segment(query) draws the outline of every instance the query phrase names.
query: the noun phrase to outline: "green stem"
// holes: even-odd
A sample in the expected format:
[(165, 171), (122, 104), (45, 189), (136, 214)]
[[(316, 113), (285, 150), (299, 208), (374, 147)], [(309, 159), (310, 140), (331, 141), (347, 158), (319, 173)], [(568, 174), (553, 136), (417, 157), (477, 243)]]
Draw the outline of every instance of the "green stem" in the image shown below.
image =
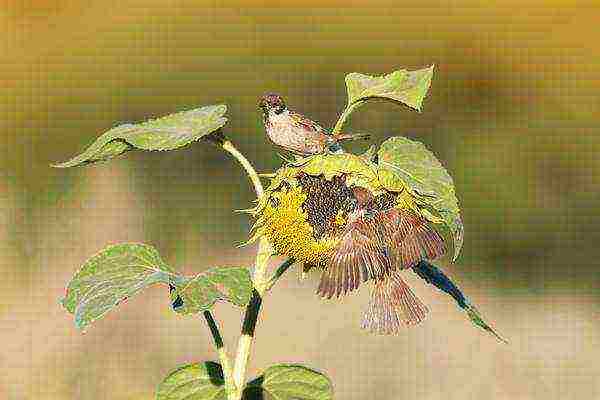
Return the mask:
[(355, 101), (354, 103), (350, 104), (347, 105), (336, 123), (332, 131), (332, 135), (336, 135), (340, 133), (343, 126), (350, 114), (357, 108), (365, 102), (364, 100), (362, 101)]
[(255, 264), (253, 279), (255, 289), (252, 300), (246, 309), (242, 329), (242, 333), (239, 339), (233, 374), (233, 379), (238, 389), (236, 396), (231, 400), (240, 400), (245, 382), (245, 377), (254, 339), (255, 329), (262, 302), (262, 298), (266, 290), (267, 285), (266, 272), (269, 259), (273, 253), (273, 249), (267, 239), (263, 237), (260, 239)]
[(260, 181), (259, 176), (251, 164), (245, 156), (237, 150), (233, 144), (230, 141), (226, 140), (221, 145), (224, 150), (228, 152), (241, 164), (251, 181), (254, 187), (256, 194), (258, 198), (262, 197), (264, 190)]
[(225, 385), (228, 396), (233, 396), (237, 391), (233, 378), (233, 373), (231, 364), (221, 335), (217, 324), (210, 311), (206, 310), (203, 314), (211, 332), (220, 361), (222, 368), (225, 381)]
[[(246, 309), (241, 335), (238, 342), (238, 346), (231, 378), (231, 384), (236, 390), (228, 396), (229, 400), (241, 400), (245, 382), (245, 377), (253, 343), (255, 329), (262, 302), (262, 297), (267, 290), (268, 282), (266, 274), (269, 259), (273, 253), (273, 249), (266, 238), (261, 238), (259, 242), (254, 271), (253, 276), (254, 292), (253, 297)], [(264, 190), (257, 173), (253, 166), (243, 154), (238, 151), (230, 141), (225, 140), (221, 145), (224, 150), (228, 152), (241, 164), (254, 186), (255, 191), (258, 198), (263, 196)]]

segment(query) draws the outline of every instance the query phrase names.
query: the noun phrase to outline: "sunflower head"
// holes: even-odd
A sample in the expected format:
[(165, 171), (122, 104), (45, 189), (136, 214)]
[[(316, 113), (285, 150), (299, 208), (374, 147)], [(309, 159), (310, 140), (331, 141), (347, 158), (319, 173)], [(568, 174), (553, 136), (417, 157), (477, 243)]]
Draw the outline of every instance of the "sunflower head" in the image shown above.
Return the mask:
[(281, 189), (272, 193), (257, 222), (258, 227), (257, 231), (266, 236), (274, 246), (278, 253), (286, 255), (296, 260), (300, 260), (313, 264), (320, 264), (325, 256), (337, 243), (338, 239), (333, 235), (318, 235), (318, 227), (309, 224), (309, 214), (303, 204), (307, 203), (308, 194), (304, 192), (302, 187), (283, 185)]
[(251, 212), (257, 217), (253, 229), (254, 234), (250, 242), (261, 236), (266, 236), (278, 253), (312, 266), (323, 266), (331, 252), (339, 243), (341, 236), (350, 222), (351, 214), (359, 207), (366, 207), (372, 210), (386, 210), (396, 207), (419, 209), (407, 191), (402, 189), (394, 191), (387, 190), (378, 178), (377, 165), (361, 156), (346, 154), (323, 154), (302, 159), (281, 168), (274, 174), (264, 196), (258, 200), (258, 205)]
[(372, 283), (371, 301), (363, 319), (363, 328), (380, 333), (397, 333), (401, 325), (418, 323), (425, 318), (428, 309), (413, 292), (400, 275), (402, 270), (416, 268), (424, 262), (442, 257), (447, 251), (445, 240), (431, 224), (449, 227), (455, 242), (455, 254), (462, 241), (462, 225), (451, 179), (436, 158), (421, 145), (404, 138), (393, 138), (384, 143), (376, 155), (372, 151), (360, 156), (347, 153), (321, 154), (291, 161), (271, 175), (271, 181), (255, 208), (249, 211), (256, 217), (251, 242), (260, 236), (266, 238), (280, 255), (286, 256), (303, 265), (305, 271), (316, 266), (322, 271), (316, 294), (324, 298), (340, 297), (357, 289), (362, 283)]

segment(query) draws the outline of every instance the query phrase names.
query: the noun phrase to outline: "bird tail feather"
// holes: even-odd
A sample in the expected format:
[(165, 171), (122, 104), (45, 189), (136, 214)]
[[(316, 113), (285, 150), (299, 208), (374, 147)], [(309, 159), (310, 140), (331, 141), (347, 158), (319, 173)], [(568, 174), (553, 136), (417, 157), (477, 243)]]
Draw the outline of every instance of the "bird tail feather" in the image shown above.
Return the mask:
[(424, 320), (428, 312), (427, 308), (406, 283), (402, 279), (397, 271), (383, 279), (375, 282), (372, 292), (372, 297), (362, 322), (362, 328), (378, 334), (397, 334), (403, 325), (411, 325), (416, 324)]

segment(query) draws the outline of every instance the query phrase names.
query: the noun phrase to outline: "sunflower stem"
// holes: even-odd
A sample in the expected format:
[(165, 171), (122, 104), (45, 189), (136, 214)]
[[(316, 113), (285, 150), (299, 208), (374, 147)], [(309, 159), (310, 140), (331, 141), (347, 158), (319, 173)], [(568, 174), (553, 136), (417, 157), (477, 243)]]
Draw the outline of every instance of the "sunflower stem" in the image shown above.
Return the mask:
[(245, 377), (250, 357), (255, 334), (255, 330), (262, 302), (262, 298), (266, 290), (267, 286), (266, 272), (269, 260), (274, 251), (267, 239), (260, 238), (255, 264), (253, 277), (254, 291), (252, 299), (246, 309), (241, 335), (238, 342), (238, 347), (234, 365), (233, 378), (235, 384), (238, 389), (235, 397), (231, 400), (240, 400), (242, 395), (245, 382)]
[[(273, 254), (273, 250), (271, 245), (266, 238), (262, 237), (259, 242), (253, 275), (253, 280), (254, 290), (252, 299), (246, 308), (241, 334), (238, 341), (238, 346), (233, 368), (233, 370), (230, 375), (225, 374), (225, 367), (223, 367), (226, 381), (232, 389), (228, 394), (228, 400), (240, 400), (243, 393), (247, 368), (250, 358), (255, 331), (262, 302), (262, 297), (274, 282), (267, 278), (267, 268), (269, 259)], [(256, 194), (259, 199), (263, 196), (264, 190), (258, 174), (252, 165), (244, 155), (238, 151), (230, 141), (226, 140), (220, 145), (223, 149), (231, 154), (242, 166), (253, 184)], [(278, 276), (282, 275), (285, 269)]]

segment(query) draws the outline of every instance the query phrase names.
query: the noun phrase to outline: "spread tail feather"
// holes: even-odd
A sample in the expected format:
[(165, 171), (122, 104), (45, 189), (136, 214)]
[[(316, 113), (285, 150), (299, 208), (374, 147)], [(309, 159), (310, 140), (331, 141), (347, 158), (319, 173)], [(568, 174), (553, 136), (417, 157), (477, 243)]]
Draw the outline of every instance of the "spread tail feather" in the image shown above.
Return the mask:
[(424, 320), (427, 313), (428, 309), (412, 291), (408, 285), (403, 281), (398, 272), (393, 272), (391, 275), (375, 282), (370, 302), (362, 322), (362, 328), (378, 334), (398, 334), (402, 325), (411, 325), (416, 324)]

